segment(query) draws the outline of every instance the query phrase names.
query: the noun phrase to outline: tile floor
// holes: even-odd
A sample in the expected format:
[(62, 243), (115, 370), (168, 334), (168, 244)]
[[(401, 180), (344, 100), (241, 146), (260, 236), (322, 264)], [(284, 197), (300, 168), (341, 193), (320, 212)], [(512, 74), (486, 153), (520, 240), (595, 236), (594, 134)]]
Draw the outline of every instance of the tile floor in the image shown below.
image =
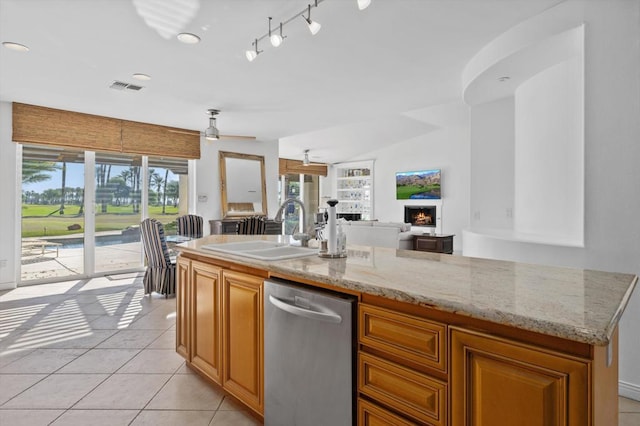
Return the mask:
[[(260, 424), (231, 399), (189, 371), (181, 357), (175, 353), (175, 298), (167, 299), (161, 296), (144, 297), (140, 273), (25, 287), (0, 293), (0, 425), (22, 426), (59, 425), (142, 425), (239, 426)], [(619, 402), (620, 426), (640, 426), (640, 402), (620, 397)]]
[(189, 370), (180, 356), (175, 353), (175, 298), (166, 299), (158, 295), (144, 297), (141, 274), (126, 274), (107, 277), (31, 286), (0, 292), (0, 426), (39, 425), (155, 425), (213, 425), (254, 425), (261, 424), (220, 390), (215, 389)]

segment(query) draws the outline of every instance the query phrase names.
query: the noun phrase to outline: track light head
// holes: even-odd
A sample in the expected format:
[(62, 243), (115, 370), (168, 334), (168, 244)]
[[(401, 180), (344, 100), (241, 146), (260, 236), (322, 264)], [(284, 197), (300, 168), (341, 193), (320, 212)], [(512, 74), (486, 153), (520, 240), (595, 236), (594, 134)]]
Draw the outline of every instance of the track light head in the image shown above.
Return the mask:
[(287, 36), (283, 36), (282, 31), (283, 24), (281, 21), (280, 26), (279, 34), (271, 34), (271, 30), (269, 33), (269, 36), (271, 44), (275, 47), (279, 47), (282, 43), (286, 37)]
[(371, 2), (371, 0), (357, 0), (357, 3), (359, 10), (363, 10), (370, 6)]
[[(308, 17), (304, 17), (304, 15), (302, 16), (305, 20), (312, 35), (315, 35), (319, 32), (321, 28), (321, 24), (315, 21), (311, 21), (311, 6), (309, 3), (308, 8)], [(316, 3), (316, 8), (317, 6), (317, 1)]]
[(248, 50), (244, 53), (248, 61), (251, 62), (255, 59), (256, 59), (259, 54), (263, 52), (259, 50), (258, 49), (258, 39), (257, 39), (251, 44), (255, 46), (255, 50)]

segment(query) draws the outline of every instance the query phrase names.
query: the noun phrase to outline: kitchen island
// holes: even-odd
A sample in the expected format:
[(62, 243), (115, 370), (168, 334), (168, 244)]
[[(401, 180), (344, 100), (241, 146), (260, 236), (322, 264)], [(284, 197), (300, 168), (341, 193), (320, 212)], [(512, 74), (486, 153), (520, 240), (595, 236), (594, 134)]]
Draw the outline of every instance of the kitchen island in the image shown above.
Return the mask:
[(259, 416), (263, 415), (263, 358), (262, 281), (274, 277), (357, 296), (358, 300), (357, 333), (357, 415), (359, 424), (375, 423), (451, 425), (480, 424), (610, 425), (617, 423), (617, 324), (638, 279), (633, 275), (553, 267), (376, 247), (349, 246), (347, 259), (326, 259), (313, 256), (281, 261), (265, 261), (204, 249), (202, 245), (255, 239), (288, 242), (285, 236), (243, 236), (219, 235), (181, 244), (178, 270), (177, 311), (177, 350), (197, 373), (224, 388)]

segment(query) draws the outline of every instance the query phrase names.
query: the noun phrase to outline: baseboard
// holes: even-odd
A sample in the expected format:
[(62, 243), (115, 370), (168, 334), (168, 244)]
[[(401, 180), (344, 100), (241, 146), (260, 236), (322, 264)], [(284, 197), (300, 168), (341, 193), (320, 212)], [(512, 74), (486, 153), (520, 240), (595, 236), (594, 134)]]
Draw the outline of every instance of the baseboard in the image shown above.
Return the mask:
[(619, 395), (628, 398), (638, 401), (640, 401), (640, 386), (638, 385), (622, 381), (619, 381)]
[(15, 289), (16, 287), (16, 283), (9, 282), (7, 283), (0, 283), (0, 291)]

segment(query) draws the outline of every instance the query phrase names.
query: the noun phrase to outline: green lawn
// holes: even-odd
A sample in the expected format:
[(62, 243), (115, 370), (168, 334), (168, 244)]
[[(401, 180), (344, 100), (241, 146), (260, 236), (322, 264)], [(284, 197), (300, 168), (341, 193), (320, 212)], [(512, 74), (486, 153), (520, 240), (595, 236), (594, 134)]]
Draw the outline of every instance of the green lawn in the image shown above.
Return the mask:
[(440, 195), (440, 191), (441, 189), (439, 184), (433, 184), (425, 186), (411, 185), (397, 186), (397, 199), (410, 199), (411, 195), (417, 194), (425, 192), (429, 192)]
[[(79, 206), (65, 206), (65, 215), (60, 215), (57, 211), (60, 206), (22, 204), (22, 238), (65, 235), (82, 233), (84, 229), (84, 217), (79, 215)], [(132, 206), (113, 206), (109, 205), (106, 213), (99, 213), (100, 206), (96, 206), (96, 232), (122, 230), (130, 226), (139, 225), (140, 217), (138, 213), (132, 213)], [(162, 215), (162, 206), (149, 206), (149, 216), (162, 222), (167, 230), (175, 229), (175, 221), (178, 216), (178, 207), (169, 206), (165, 208), (166, 213)], [(68, 230), (68, 226), (76, 224), (81, 225), (81, 230)]]

